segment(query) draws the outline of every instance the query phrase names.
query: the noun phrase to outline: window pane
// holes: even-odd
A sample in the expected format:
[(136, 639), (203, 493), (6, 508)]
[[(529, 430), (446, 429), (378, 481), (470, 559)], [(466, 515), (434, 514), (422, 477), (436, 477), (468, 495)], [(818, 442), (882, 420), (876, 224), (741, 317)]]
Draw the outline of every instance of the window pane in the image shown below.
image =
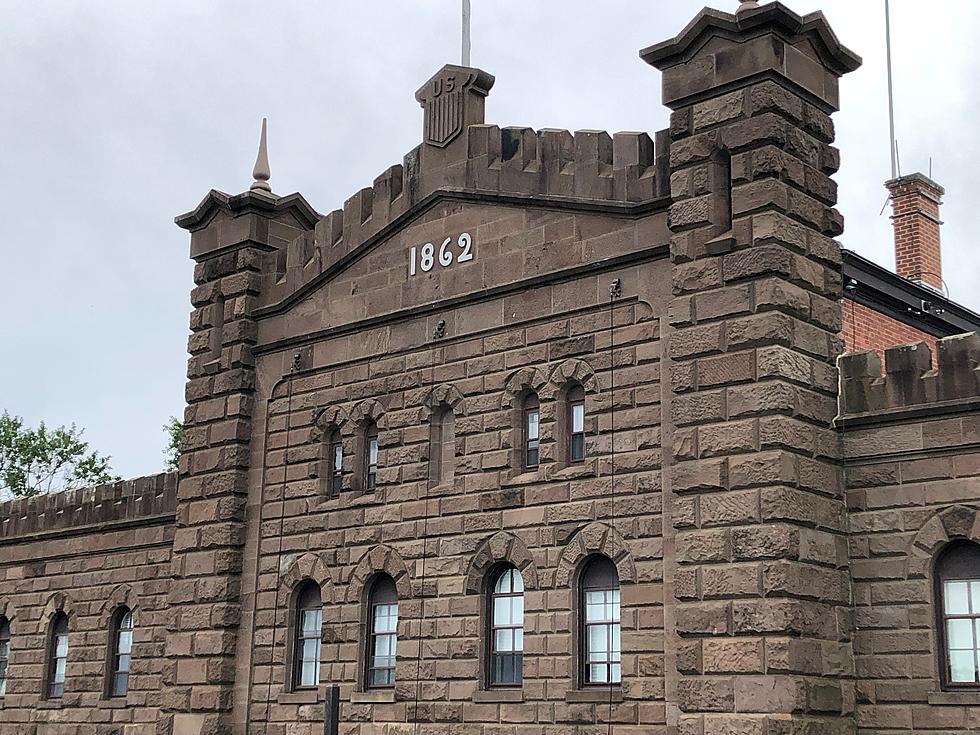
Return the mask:
[(621, 664), (614, 664), (610, 667), (611, 669), (611, 683), (621, 683)]
[(67, 656), (68, 648), (68, 636), (60, 635), (56, 637), (55, 652), (56, 657), (63, 658)]
[(118, 673), (113, 676), (113, 681), (112, 696), (123, 696), (127, 694), (128, 690), (128, 673)]
[(343, 460), (343, 454), (342, 445), (336, 444), (333, 449), (333, 467), (335, 472), (339, 472), (342, 470)]
[(585, 442), (583, 434), (573, 434), (571, 442), (571, 460), (580, 460), (584, 458), (585, 454)]
[(500, 575), (495, 586), (495, 592), (500, 593), (507, 593), (511, 592), (511, 574), (509, 570)]
[(514, 628), (514, 650), (518, 652), (523, 652), (523, 628)]
[(951, 678), (952, 682), (974, 682), (977, 680), (975, 667), (975, 655), (973, 651), (951, 651), (950, 656)]
[(369, 465), (377, 465), (378, 457), (378, 441), (376, 438), (372, 438), (369, 443)]
[(55, 664), (55, 668), (53, 678), (53, 682), (57, 684), (65, 682), (66, 664), (66, 659), (62, 658), (57, 658)]
[(302, 633), (304, 637), (309, 636), (319, 636), (321, 629), (321, 619), (322, 613), (318, 610), (305, 610), (302, 614)]
[(980, 615), (980, 581), (972, 580), (970, 582), (971, 612), (971, 614)]
[(506, 653), (514, 651), (513, 638), (513, 633), (512, 629), (501, 629), (496, 631), (495, 632), (495, 650), (498, 652)]
[(529, 443), (526, 455), (526, 462), (527, 466), (532, 467), (537, 466), (540, 462), (537, 442), (536, 440)]
[[(515, 569), (511, 570), (512, 584), (512, 588), (514, 592), (521, 593), (524, 591), (523, 578), (519, 571)], [(522, 604), (523, 606), (523, 599)]]
[(63, 682), (56, 682), (51, 684), (50, 691), (50, 696), (54, 698), (61, 697), (64, 691), (64, 686)]
[(616, 624), (616, 625), (611, 626), (611, 642), (612, 660), (619, 660), (621, 651), (621, 630), (620, 625)]
[(529, 441), (539, 439), (539, 414), (536, 410), (527, 412), (527, 438)]
[(949, 581), (944, 584), (945, 589), (944, 593), (945, 611), (949, 615), (970, 614), (970, 609), (968, 595), (968, 583), (964, 581)]
[(318, 683), (319, 664), (315, 661), (304, 661), (302, 665), (301, 674), (301, 679), (300, 684), (305, 687), (316, 686)]
[(590, 675), (588, 680), (592, 683), (607, 683), (607, 667), (603, 664), (598, 665), (591, 665), (589, 668)]
[(121, 654), (127, 654), (131, 652), (132, 642), (132, 631), (124, 630), (119, 633), (118, 639), (117, 652)]
[(584, 404), (579, 403), (572, 406), (572, 433), (584, 432)]
[(588, 630), (588, 661), (606, 661), (609, 659), (608, 646), (608, 633), (607, 626), (600, 625), (590, 626)]
[(130, 669), (130, 665), (131, 657), (128, 655), (120, 655), (117, 659), (117, 671), (122, 672), (128, 672)]
[(952, 650), (974, 650), (973, 625), (973, 621), (968, 619), (956, 619), (947, 621), (948, 646)]

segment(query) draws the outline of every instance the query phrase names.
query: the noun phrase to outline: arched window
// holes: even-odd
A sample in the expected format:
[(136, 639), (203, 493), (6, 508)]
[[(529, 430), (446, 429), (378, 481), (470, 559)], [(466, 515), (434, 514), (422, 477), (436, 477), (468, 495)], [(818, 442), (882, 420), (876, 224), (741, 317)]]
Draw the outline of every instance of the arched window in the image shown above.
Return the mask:
[(433, 418), (430, 446), (430, 478), (432, 485), (449, 484), (453, 482), (455, 473), (455, 414), (452, 408), (444, 405)]
[(124, 697), (128, 691), (134, 624), (134, 614), (128, 607), (120, 607), (114, 614), (110, 633), (111, 637), (110, 676), (108, 687), (108, 693), (110, 697)]
[(0, 616), (0, 697), (5, 696), (6, 691), (7, 677), (10, 649), (10, 628), (8, 619), (4, 616)]
[(533, 469), (539, 466), (540, 412), (540, 403), (537, 394), (531, 393), (525, 397), (523, 404), (523, 431), (524, 449), (523, 456), (525, 469)]
[(319, 585), (309, 580), (300, 585), (295, 597), (294, 642), (294, 662), (292, 680), (293, 690), (314, 688), (319, 685), (322, 632), (322, 599)]
[(393, 687), (395, 683), (395, 671), (397, 640), (398, 606), (397, 592), (393, 579), (387, 575), (379, 575), (372, 586), (368, 606), (368, 622), (370, 633), (368, 637), (366, 685), (368, 689)]
[(943, 683), (946, 688), (980, 688), (980, 544), (963, 541), (950, 544), (937, 559), (935, 577), (939, 639), (942, 643), (940, 669), (943, 675)]
[(490, 628), (488, 637), (490, 649), (488, 658), (489, 668), (488, 680), (491, 687), (519, 686), (522, 682), (523, 664), (523, 649), (524, 587), (522, 575), (515, 567), (508, 565), (498, 570), (491, 580), (491, 584), (488, 589), (490, 598), (488, 607)]
[(567, 397), (568, 439), (568, 457), (570, 462), (579, 462), (585, 460), (585, 391), (581, 385), (575, 385), (568, 390)]
[(343, 468), (343, 450), (341, 434), (339, 429), (335, 429), (330, 432), (328, 442), (328, 452), (329, 474), (328, 486), (332, 495), (337, 495), (342, 491)]
[(617, 684), (621, 681), (620, 609), (620, 593), (618, 573), (612, 561), (603, 556), (597, 556), (588, 562), (581, 575), (580, 596), (581, 679), (584, 685)]
[(51, 620), (49, 642), (47, 688), (47, 698), (59, 698), (64, 694), (68, 653), (68, 635), (69, 621), (67, 615), (59, 610)]
[(372, 421), (365, 426), (364, 433), (364, 485), (366, 490), (372, 490), (376, 487), (378, 464), (378, 428), (376, 423)]

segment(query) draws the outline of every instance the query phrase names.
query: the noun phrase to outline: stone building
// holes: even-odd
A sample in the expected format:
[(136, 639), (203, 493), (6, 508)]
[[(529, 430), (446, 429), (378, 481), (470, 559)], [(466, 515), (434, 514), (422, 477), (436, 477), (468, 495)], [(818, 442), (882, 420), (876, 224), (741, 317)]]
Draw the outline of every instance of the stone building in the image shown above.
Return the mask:
[(0, 511), (0, 734), (355, 735), (808, 735), (976, 732), (980, 725), (980, 607), (980, 449), (980, 339), (974, 333), (937, 342), (908, 346), (876, 351), (840, 356), (847, 299), (933, 339), (976, 317), (960, 307), (915, 314), (874, 304), (934, 292), (936, 264), (923, 256), (904, 273), (926, 282), (897, 286), (838, 247), (833, 123), (840, 77), (860, 65), (818, 13), (802, 17), (780, 4), (743, 3), (737, 15), (705, 9), (677, 37), (643, 50), (640, 58), (660, 71), (671, 128), (654, 134), (500, 128), (484, 122), (484, 101), (495, 80), (481, 70), (447, 65), (416, 93), (424, 111), (423, 143), (334, 212), (322, 217), (299, 195), (275, 196), (262, 155), (251, 190), (234, 196), (215, 191), (176, 223), (190, 231), (194, 273), (184, 449), (179, 473), (7, 504)]

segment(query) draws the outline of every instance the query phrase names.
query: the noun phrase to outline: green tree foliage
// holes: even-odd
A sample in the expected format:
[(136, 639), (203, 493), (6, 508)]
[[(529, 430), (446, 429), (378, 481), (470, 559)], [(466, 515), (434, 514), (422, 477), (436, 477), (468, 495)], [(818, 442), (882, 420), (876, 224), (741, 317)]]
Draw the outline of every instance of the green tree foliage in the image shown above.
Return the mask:
[(42, 422), (35, 428), (25, 427), (22, 419), (4, 411), (0, 418), (0, 495), (9, 496), (28, 497), (50, 492), (73, 489), (115, 481), (121, 478), (112, 474), (108, 457), (103, 457), (95, 451), (90, 451), (88, 443), (81, 439), (83, 431), (74, 425), (50, 429)]
[(174, 471), (178, 469), (182, 438), (184, 433), (184, 424), (172, 415), (169, 420), (163, 427), (168, 437), (168, 443), (164, 451), (166, 457), (165, 464), (166, 471)]

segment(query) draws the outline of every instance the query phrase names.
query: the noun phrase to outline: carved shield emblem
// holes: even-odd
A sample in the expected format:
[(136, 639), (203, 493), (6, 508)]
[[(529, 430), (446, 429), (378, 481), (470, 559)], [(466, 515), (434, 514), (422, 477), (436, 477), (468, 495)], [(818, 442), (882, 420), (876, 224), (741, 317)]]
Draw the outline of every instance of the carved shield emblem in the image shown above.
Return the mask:
[(447, 146), (462, 130), (464, 122), (463, 97), (463, 87), (458, 76), (452, 73), (438, 76), (430, 82), (429, 94), (425, 103), (425, 122), (424, 139), (426, 143), (439, 147)]

